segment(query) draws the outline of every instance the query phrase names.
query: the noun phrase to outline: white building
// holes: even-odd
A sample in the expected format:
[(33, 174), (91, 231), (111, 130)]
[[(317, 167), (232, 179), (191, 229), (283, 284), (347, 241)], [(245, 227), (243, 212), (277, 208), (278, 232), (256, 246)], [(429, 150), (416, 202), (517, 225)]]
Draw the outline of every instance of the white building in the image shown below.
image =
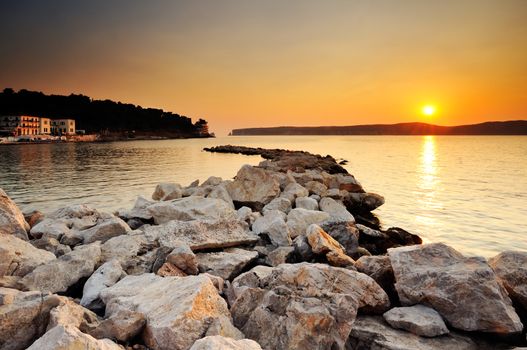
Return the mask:
[(75, 120), (71, 119), (58, 119), (54, 120), (51, 120), (51, 132), (55, 135), (74, 135), (75, 133)]
[(39, 134), (42, 135), (47, 135), (51, 133), (51, 120), (52, 119), (40, 117), (42, 118), (39, 118)]

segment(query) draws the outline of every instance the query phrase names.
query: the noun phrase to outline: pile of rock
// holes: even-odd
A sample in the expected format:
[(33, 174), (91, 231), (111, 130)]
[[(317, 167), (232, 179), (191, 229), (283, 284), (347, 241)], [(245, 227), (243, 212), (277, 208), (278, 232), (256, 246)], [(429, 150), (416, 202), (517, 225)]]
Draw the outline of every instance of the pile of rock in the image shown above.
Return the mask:
[(505, 252), (487, 262), (481, 258), (468, 258), (442, 243), (422, 245), (419, 237), (399, 228), (382, 229), (370, 212), (384, 202), (381, 196), (366, 192), (353, 176), (340, 169), (334, 158), (280, 150), (260, 151), (267, 159), (257, 167), (244, 165), (233, 180), (211, 177), (201, 184), (197, 181), (185, 187), (172, 182), (157, 185), (151, 200), (139, 197), (132, 209), (123, 209), (114, 214), (101, 212), (84, 205), (66, 207), (48, 215), (32, 212), (25, 217), (4, 192), (0, 192), (0, 349), (314, 349), (505, 349), (526, 343), (520, 316), (527, 314), (527, 253)]

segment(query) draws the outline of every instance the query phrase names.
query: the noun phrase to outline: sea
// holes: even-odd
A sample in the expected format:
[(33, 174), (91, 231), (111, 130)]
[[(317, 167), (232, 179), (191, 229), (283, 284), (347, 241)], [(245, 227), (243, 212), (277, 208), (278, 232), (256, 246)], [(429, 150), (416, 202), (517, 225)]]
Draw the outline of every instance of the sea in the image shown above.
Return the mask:
[(138, 195), (150, 197), (156, 185), (162, 182), (176, 182), (186, 186), (196, 179), (203, 181), (213, 175), (228, 179), (232, 178), (243, 164), (257, 165), (262, 159), (258, 156), (211, 153), (203, 151), (204, 147), (229, 144), (256, 147), (303, 150), (348, 161), (345, 167), (368, 191), (384, 195), (386, 203), (375, 211), (385, 228), (396, 226), (421, 236), (425, 242), (443, 242), (468, 255), (491, 257), (505, 250), (527, 250), (527, 136), (231, 136), (205, 139), (155, 140), (100, 143), (77, 143), (6, 145), (0, 147), (0, 186), (24, 211), (37, 210), (47, 213), (67, 205), (83, 203), (108, 212), (132, 207)]

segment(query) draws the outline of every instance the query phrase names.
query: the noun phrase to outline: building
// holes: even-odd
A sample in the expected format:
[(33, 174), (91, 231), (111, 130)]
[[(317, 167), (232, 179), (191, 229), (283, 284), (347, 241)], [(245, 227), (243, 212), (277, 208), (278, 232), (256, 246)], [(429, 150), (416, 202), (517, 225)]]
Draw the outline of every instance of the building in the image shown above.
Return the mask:
[(74, 135), (75, 133), (75, 120), (71, 119), (58, 119), (54, 120), (51, 120), (51, 133), (55, 135)]
[(51, 119), (41, 117), (43, 118), (39, 118), (39, 134), (42, 135), (47, 135), (51, 133)]
[(39, 134), (39, 117), (31, 116), (0, 116), (0, 133), (12, 135), (16, 136), (27, 135), (35, 135)]

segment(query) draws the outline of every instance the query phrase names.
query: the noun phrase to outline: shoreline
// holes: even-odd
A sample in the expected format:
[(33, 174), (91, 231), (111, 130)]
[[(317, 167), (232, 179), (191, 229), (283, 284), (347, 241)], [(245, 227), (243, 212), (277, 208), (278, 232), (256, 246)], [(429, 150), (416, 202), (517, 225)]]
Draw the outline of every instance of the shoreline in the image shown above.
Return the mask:
[[(276, 349), (317, 347), (323, 349), (394, 349), (506, 349), (527, 345), (524, 328), (527, 312), (527, 293), (520, 288), (527, 285), (527, 252), (505, 252), (489, 259), (466, 257), (442, 243), (423, 244), (419, 236), (397, 227), (384, 228), (372, 211), (385, 203), (382, 196), (369, 192), (331, 156), (315, 155), (307, 152), (244, 147), (227, 145), (214, 147), (206, 151), (258, 155), (265, 159), (257, 166), (243, 166), (233, 181), (212, 176), (200, 185), (197, 181), (187, 186), (171, 183), (158, 184), (150, 200), (139, 196), (133, 208), (107, 213), (82, 205), (69, 206), (45, 216), (39, 212), (29, 213), (25, 218), (6, 194), (0, 191), (0, 248), (5, 250), (8, 261), (0, 265), (0, 299), (12, 301), (0, 306), (0, 310), (12, 310), (3, 329), (9, 337), (0, 337), (0, 345), (15, 349), (32, 345), (34, 350), (65, 335), (101, 346), (102, 339), (107, 339), (112, 349), (122, 346), (144, 346), (154, 349), (176, 348), (189, 349), (210, 348), (226, 343), (249, 349)], [(17, 328), (29, 330), (34, 320), (19, 320), (15, 311), (32, 304), (38, 317), (60, 314), (76, 320), (73, 327), (52, 316), (46, 328), (21, 335)], [(184, 327), (191, 313), (194, 324), (191, 328)], [(30, 303), (36, 292), (39, 302)]]

